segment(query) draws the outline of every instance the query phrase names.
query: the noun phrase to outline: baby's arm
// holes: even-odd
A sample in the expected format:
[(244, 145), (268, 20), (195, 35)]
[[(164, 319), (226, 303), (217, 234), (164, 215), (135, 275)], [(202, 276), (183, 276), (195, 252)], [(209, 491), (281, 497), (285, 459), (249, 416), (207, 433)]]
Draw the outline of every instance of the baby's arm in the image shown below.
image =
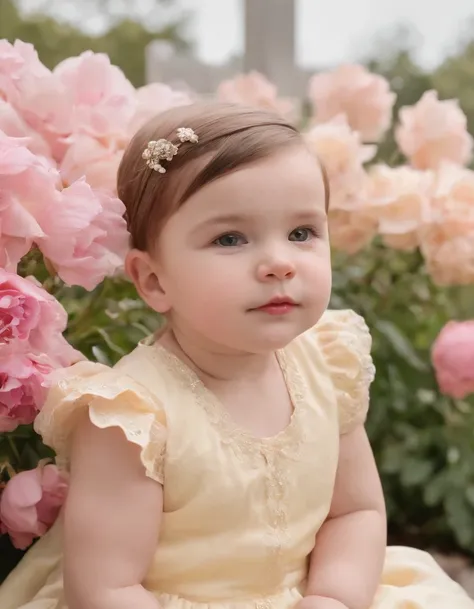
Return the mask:
[(365, 430), (362, 425), (350, 433), (341, 436), (339, 462), (333, 499), (329, 516), (317, 535), (315, 547), (312, 554), (306, 596), (301, 603), (301, 609), (306, 605), (313, 608), (347, 607), (349, 609), (366, 609), (371, 606), (380, 580), (386, 549), (386, 514), (382, 488), (371, 448)]
[(85, 416), (74, 435), (71, 458), (70, 488), (64, 512), (64, 586), (66, 603), (69, 609), (158, 609), (158, 602), (141, 584), (146, 574), (156, 548), (162, 511), (162, 486), (146, 477), (139, 455), (139, 447), (127, 441), (122, 430), (118, 428), (99, 429), (90, 423), (89, 418)]

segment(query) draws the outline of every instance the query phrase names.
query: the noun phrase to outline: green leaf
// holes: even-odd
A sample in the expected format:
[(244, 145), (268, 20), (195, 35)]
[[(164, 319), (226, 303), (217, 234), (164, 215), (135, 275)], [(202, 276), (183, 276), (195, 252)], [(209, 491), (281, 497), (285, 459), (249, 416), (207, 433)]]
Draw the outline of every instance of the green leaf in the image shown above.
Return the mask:
[(433, 465), (430, 461), (413, 458), (405, 459), (401, 472), (401, 482), (408, 487), (417, 486), (426, 482), (429, 478), (433, 471)]
[(425, 371), (429, 369), (429, 367), (417, 354), (410, 341), (402, 331), (393, 323), (387, 320), (378, 320), (376, 323), (376, 328), (388, 341), (396, 353), (415, 369), (421, 371)]

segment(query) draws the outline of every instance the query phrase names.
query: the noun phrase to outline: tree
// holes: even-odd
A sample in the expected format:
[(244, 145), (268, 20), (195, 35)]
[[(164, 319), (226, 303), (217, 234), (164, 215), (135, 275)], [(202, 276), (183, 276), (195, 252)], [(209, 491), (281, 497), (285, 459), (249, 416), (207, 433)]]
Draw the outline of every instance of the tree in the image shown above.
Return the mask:
[[(159, 39), (169, 41), (176, 49), (185, 50), (190, 46), (182, 33), (182, 20), (170, 20), (161, 28), (152, 29), (137, 20), (121, 17), (113, 20), (113, 26), (100, 36), (92, 36), (69, 24), (60, 22), (50, 14), (36, 13), (24, 18), (13, 0), (0, 0), (0, 38), (5, 38), (11, 42), (17, 39), (32, 43), (38, 52), (40, 58), (47, 67), (52, 68), (65, 58), (78, 55), (86, 50), (105, 53), (110, 56), (112, 63), (121, 67), (128, 78), (136, 87), (145, 84), (145, 49), (152, 40)], [(87, 0), (95, 10), (105, 10), (108, 0)], [(169, 4), (170, 0), (156, 0), (156, 10), (161, 2)], [(52, 0), (50, 13), (54, 12), (55, 0)]]

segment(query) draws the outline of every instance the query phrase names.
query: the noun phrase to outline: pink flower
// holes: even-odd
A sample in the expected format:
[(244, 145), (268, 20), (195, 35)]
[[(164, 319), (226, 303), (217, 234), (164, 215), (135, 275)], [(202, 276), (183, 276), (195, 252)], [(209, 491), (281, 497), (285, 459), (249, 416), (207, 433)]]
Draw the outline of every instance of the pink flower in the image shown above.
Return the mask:
[(439, 285), (468, 285), (474, 283), (474, 172), (463, 167), (447, 163), (444, 163), (437, 172), (429, 209), (419, 230), (420, 248), (432, 279)]
[(309, 148), (325, 167), (330, 184), (331, 196), (331, 209), (355, 210), (365, 200), (366, 176), (363, 164), (371, 159), (376, 151), (376, 146), (362, 145), (359, 134), (351, 129), (345, 117), (341, 115), (328, 122), (314, 126), (304, 135)]
[(5, 357), (10, 353), (24, 353), (49, 354), (52, 362), (59, 366), (65, 367), (82, 359), (82, 355), (68, 344), (62, 335), (67, 325), (67, 313), (59, 302), (32, 279), (25, 279), (16, 274), (0, 269), (0, 357)]
[(93, 289), (108, 275), (112, 275), (122, 268), (125, 256), (128, 250), (129, 237), (123, 215), (126, 209), (120, 200), (103, 192), (95, 191), (83, 180), (79, 180), (59, 193), (53, 213), (41, 218), (41, 224), (46, 236), (38, 242), (38, 246), (54, 267), (63, 281), (70, 285), (79, 285), (89, 290)]
[(295, 103), (288, 99), (278, 98), (276, 87), (261, 74), (255, 71), (245, 74), (241, 74), (232, 79), (221, 82), (217, 90), (217, 96), (221, 101), (247, 105), (275, 112), (291, 120), (294, 118), (295, 108)]
[(21, 549), (25, 549), (32, 543), (34, 539), (43, 535), (54, 523), (65, 500), (67, 493), (67, 484), (65, 476), (52, 464), (40, 463), (36, 469), (21, 472), (15, 475), (7, 484), (2, 494), (0, 502), (0, 515), (2, 522), (2, 532), (9, 534), (15, 547)]
[(47, 157), (51, 157), (51, 151), (49, 145), (40, 134), (28, 126), (11, 104), (0, 99), (0, 131), (11, 137), (26, 138), (24, 141), (25, 146), (34, 154)]
[(462, 322), (450, 321), (444, 326), (433, 345), (432, 350), (432, 360), (440, 390), (445, 394), (455, 398), (461, 399), (474, 392), (474, 321), (466, 321)]
[(0, 354), (0, 432), (13, 431), (19, 425), (32, 423), (43, 404), (47, 393), (47, 377), (53, 369), (52, 362), (45, 356), (38, 356), (29, 354), (13, 353), (8, 351)]
[(418, 103), (412, 106), (401, 108), (399, 115), (400, 123), (396, 130), (395, 136), (398, 146), (413, 166), (419, 169), (437, 169), (443, 161), (447, 161), (464, 165), (470, 161), (472, 154), (473, 139), (467, 131), (467, 119), (456, 100), (439, 101), (437, 91), (427, 91), (421, 98)]
[(26, 123), (42, 135), (53, 148), (59, 145), (58, 140), (61, 136), (70, 132), (71, 126), (71, 111), (72, 107), (70, 93), (57, 77), (47, 68), (42, 64), (33, 45), (17, 40), (13, 45), (3, 39), (0, 43), (0, 92), (3, 96), (18, 112)]
[(61, 177), (64, 184), (68, 185), (85, 176), (88, 184), (93, 188), (106, 190), (111, 193), (115, 193), (118, 167), (123, 155), (123, 149), (118, 149), (114, 142), (104, 145), (96, 139), (84, 134), (79, 134), (72, 138), (72, 142), (64, 156), (60, 168)]
[(85, 133), (97, 138), (123, 137), (123, 133), (136, 111), (135, 89), (118, 67), (111, 65), (110, 60), (106, 54), (96, 54), (87, 50), (78, 57), (69, 58), (58, 64), (54, 71), (54, 75), (71, 95), (72, 120), (71, 133)]
[(331, 245), (336, 249), (352, 255), (358, 252), (368, 245), (376, 235), (377, 226), (377, 222), (368, 214), (366, 209), (361, 205), (359, 209), (350, 211), (338, 209), (329, 210), (329, 230)]
[(129, 139), (149, 120), (157, 114), (170, 108), (190, 104), (192, 100), (189, 95), (183, 92), (177, 91), (162, 83), (151, 83), (136, 90), (136, 97), (137, 107), (135, 113), (130, 122), (127, 129)]
[(22, 139), (8, 137), (0, 131), (0, 266), (12, 270), (16, 270), (16, 266), (19, 261), (29, 250), (35, 241), (43, 237), (44, 233), (38, 221), (38, 210), (47, 215), (56, 192), (59, 175), (57, 171), (53, 169), (49, 163), (32, 154), (25, 146), (26, 142)]
[(374, 142), (380, 140), (391, 124), (392, 116), (392, 110), (396, 96), (390, 89), (388, 81), (383, 77), (369, 72), (363, 65), (343, 65), (331, 72), (317, 74), (312, 77), (309, 87), (309, 97), (313, 104), (317, 122), (322, 123), (332, 119), (341, 114), (346, 115), (348, 123), (353, 130), (357, 131), (364, 142)]

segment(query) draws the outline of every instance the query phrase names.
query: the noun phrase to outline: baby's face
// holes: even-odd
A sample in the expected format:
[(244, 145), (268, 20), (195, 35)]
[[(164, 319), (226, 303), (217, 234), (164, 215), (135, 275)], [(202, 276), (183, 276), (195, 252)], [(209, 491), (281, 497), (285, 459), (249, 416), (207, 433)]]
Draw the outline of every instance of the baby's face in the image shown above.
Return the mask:
[(324, 186), (320, 169), (314, 157), (303, 147), (295, 147), (230, 174), (204, 187), (194, 195), (169, 219), (160, 236), (155, 260), (158, 270), (159, 281), (172, 322), (195, 339), (214, 344), (225, 350), (259, 353), (284, 347), (297, 336), (315, 324), (327, 306), (331, 287), (330, 255)]

